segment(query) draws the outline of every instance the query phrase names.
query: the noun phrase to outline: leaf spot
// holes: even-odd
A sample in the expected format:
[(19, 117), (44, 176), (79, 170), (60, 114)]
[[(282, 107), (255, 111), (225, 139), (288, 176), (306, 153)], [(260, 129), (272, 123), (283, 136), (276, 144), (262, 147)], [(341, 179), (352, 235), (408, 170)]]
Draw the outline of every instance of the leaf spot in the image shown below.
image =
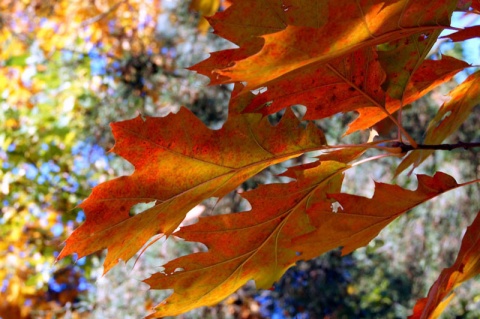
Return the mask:
[(331, 204), (331, 208), (333, 213), (337, 213), (339, 208), (342, 210), (343, 210), (343, 209), (342, 205), (338, 202), (335, 202)]

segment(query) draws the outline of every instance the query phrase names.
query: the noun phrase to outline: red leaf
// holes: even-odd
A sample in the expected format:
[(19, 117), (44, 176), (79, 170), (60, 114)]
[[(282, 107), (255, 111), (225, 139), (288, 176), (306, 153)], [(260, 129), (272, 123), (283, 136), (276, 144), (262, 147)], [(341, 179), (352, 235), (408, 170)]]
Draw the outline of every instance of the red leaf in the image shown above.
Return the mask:
[[(385, 78), (384, 72), (379, 64), (376, 51), (371, 48), (363, 49), (359, 50), (345, 56), (335, 59), (328, 63), (317, 63), (297, 69), (265, 84), (268, 90), (257, 95), (244, 111), (249, 112), (254, 112), (258, 111), (265, 115), (274, 113), (291, 105), (300, 104), (307, 106), (307, 112), (304, 119), (321, 119), (342, 112), (352, 111), (358, 108), (372, 106), (384, 106), (385, 96), (381, 86)], [(272, 103), (265, 106), (268, 102)]]
[[(133, 164), (136, 170), (132, 175), (118, 178), (95, 187), (90, 197), (79, 206), (85, 210), (86, 222), (76, 229), (68, 239), (58, 259), (75, 252), (81, 257), (108, 247), (108, 253), (104, 265), (106, 272), (120, 260), (128, 260), (153, 236), (161, 233), (170, 235), (184, 219), (188, 211), (205, 199), (212, 197), (222, 197), (246, 180), (269, 166), (300, 155), (310, 150), (323, 148), (325, 143), (324, 135), (311, 123), (303, 130), (298, 119), (288, 110), (279, 124), (273, 128), (260, 114), (237, 114), (253, 97), (249, 94), (233, 99), (230, 106), (230, 117), (222, 129), (215, 131), (209, 129), (189, 111), (183, 108), (176, 114), (171, 114), (163, 118), (148, 118), (144, 120), (140, 117), (111, 125), (116, 141), (113, 151)], [(155, 202), (154, 206), (135, 216), (130, 216), (130, 210), (135, 204)]]
[(404, 189), (398, 186), (380, 183), (375, 183), (376, 189), (372, 199), (348, 194), (333, 194), (328, 197), (338, 201), (341, 207), (336, 213), (332, 211), (329, 203), (321, 202), (311, 207), (308, 211), (311, 221), (316, 229), (312, 232), (295, 238), (293, 248), (301, 252), (303, 258), (307, 260), (320, 255), (332, 249), (342, 246), (344, 255), (349, 253), (358, 248), (368, 244), (385, 227), (399, 216), (416, 206), (447, 191), (464, 185), (457, 184), (453, 177), (439, 171), (432, 177), (418, 174), (418, 188), (414, 191)]
[(252, 211), (203, 218), (195, 225), (184, 227), (174, 234), (187, 240), (201, 242), (208, 246), (209, 251), (181, 257), (166, 264), (164, 272), (155, 274), (144, 282), (156, 289), (174, 289), (174, 294), (157, 306), (157, 311), (148, 318), (178, 315), (196, 307), (218, 303), (239, 288), (249, 280), (254, 279), (258, 288), (268, 288), (290, 268), (299, 258), (295, 250), (289, 249), (291, 239), (300, 234), (310, 232), (313, 228), (305, 211), (318, 200), (326, 201), (326, 193), (339, 191), (343, 177), (341, 173), (349, 166), (338, 162), (321, 162), (323, 163), (290, 168), (284, 175), (297, 179), (297, 181), (285, 184), (264, 185), (243, 194), (253, 207)]
[(466, 40), (478, 37), (480, 37), (480, 25), (478, 26), (467, 27), (464, 29), (440, 38), (448, 38), (452, 40), (453, 42), (457, 42)]
[(391, 0), (357, 1), (343, 0), (318, 2), (304, 1), (300, 2), (275, 0), (271, 1), (244, 0), (235, 2), (225, 12), (216, 15), (210, 19), (217, 33), (239, 45), (240, 49), (228, 50), (227, 57), (222, 52), (212, 55), (209, 59), (190, 68), (210, 77), (213, 84), (236, 82), (247, 82), (246, 90), (256, 89), (264, 86), (268, 82), (292, 71), (311, 64), (326, 63), (341, 56), (363, 48), (398, 39), (412, 34), (439, 29), (439, 26), (448, 26), (451, 13), (455, 7), (457, 1), (445, 0), (433, 2), (425, 0), (414, 1), (402, 0)]
[[(458, 72), (470, 66), (468, 63), (448, 56), (443, 56), (441, 60), (425, 60), (418, 68), (411, 78), (405, 90), (403, 104), (406, 105), (414, 102), (439, 85), (448, 81)], [(350, 134), (356, 131), (369, 128), (380, 121), (386, 118), (386, 113), (376, 108), (363, 108), (357, 110), (359, 116), (350, 124), (346, 134)], [(390, 114), (396, 112), (400, 107), (400, 101), (396, 99), (387, 98), (386, 107)]]

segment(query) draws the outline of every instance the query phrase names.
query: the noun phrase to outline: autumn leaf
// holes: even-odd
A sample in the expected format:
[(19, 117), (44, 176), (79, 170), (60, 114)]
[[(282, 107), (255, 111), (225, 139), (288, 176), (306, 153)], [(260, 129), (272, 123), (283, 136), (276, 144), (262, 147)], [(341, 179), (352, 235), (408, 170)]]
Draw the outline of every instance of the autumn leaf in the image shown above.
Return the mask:
[(468, 227), (466, 232), (463, 238), (459, 253), (454, 264), (449, 268), (444, 269), (429, 291), (428, 296), (417, 301), (412, 314), (408, 319), (430, 319), (437, 318), (449, 302), (445, 302), (445, 300), (449, 301), (453, 296), (452, 291), (462, 283), (472, 278), (480, 273), (480, 252), (478, 248), (480, 245), (480, 212), (478, 212), (476, 217), (472, 224)]
[(473, 9), (479, 12), (480, 12), (480, 0), (472, 0), (472, 4), (471, 5)]
[(164, 265), (164, 271), (151, 276), (144, 281), (155, 289), (174, 289), (174, 294), (156, 307), (156, 312), (147, 318), (153, 318), (177, 315), (197, 307), (218, 303), (239, 288), (249, 280), (255, 280), (257, 288), (268, 288), (283, 275), (286, 270), (295, 264), (299, 257), (295, 250), (288, 248), (293, 237), (314, 230), (305, 211), (317, 200), (327, 201), (326, 193), (339, 191), (343, 178), (342, 172), (350, 166), (340, 162), (326, 161), (291, 168), (282, 175), (297, 179), (296, 181), (284, 184), (263, 185), (242, 195), (253, 206), (252, 211), (201, 218), (197, 224), (181, 228), (175, 235), (189, 241), (202, 242), (209, 248), (208, 252), (197, 253), (176, 259)]
[[(85, 210), (86, 222), (76, 229), (68, 239), (59, 259), (75, 252), (81, 257), (107, 247), (108, 253), (104, 265), (106, 272), (120, 260), (129, 260), (152, 236), (163, 233), (168, 236), (178, 227), (189, 210), (205, 199), (212, 197), (222, 197), (246, 180), (269, 166), (300, 155), (308, 151), (323, 148), (325, 144), (324, 134), (311, 123), (303, 130), (292, 111), (287, 111), (279, 124), (273, 128), (260, 114), (238, 114), (253, 99), (251, 94), (232, 99), (230, 107), (230, 117), (222, 129), (216, 131), (209, 129), (187, 109), (183, 108), (178, 113), (162, 118), (138, 118), (112, 124), (112, 128), (116, 141), (113, 151), (135, 165), (135, 172), (129, 176), (124, 176), (104, 183), (94, 188), (92, 194), (79, 206)], [(137, 204), (154, 202), (154, 206), (134, 216), (130, 216), (130, 209)]]
[[(451, 100), (447, 102), (441, 107), (436, 115), (431, 121), (428, 126), (423, 144), (439, 144), (458, 129), (470, 114), (473, 108), (480, 103), (480, 70), (471, 75), (461, 84), (454, 89), (450, 94)], [(399, 174), (410, 166), (417, 167), (435, 151), (431, 150), (419, 150), (409, 153), (399, 165), (396, 170), (395, 175)]]
[[(469, 65), (465, 62), (447, 57), (438, 63), (424, 62), (427, 55), (437, 40), (442, 30), (435, 30), (431, 32), (421, 32), (377, 46), (378, 51), (379, 61), (386, 74), (386, 80), (384, 86), (386, 93), (386, 110), (369, 108), (368, 117), (360, 111), (358, 120), (368, 121), (367, 127), (371, 127), (378, 118), (385, 118), (387, 113), (391, 114), (416, 100), (436, 86), (450, 79), (453, 74), (451, 68), (458, 71)], [(433, 72), (431, 79), (427, 80), (427, 87), (424, 78), (419, 82), (415, 75), (423, 77)], [(351, 125), (347, 134), (351, 133), (358, 122)], [(449, 9), (449, 14), (452, 14), (454, 8), (452, 5)], [(423, 89), (416, 88), (420, 83), (423, 87)]]
[(478, 37), (480, 37), (480, 26), (474, 26), (470, 27), (467, 27), (464, 29), (448, 35), (441, 37), (442, 38), (448, 38), (452, 40), (453, 42), (457, 42), (466, 40)]
[[(347, 134), (370, 127), (399, 109), (398, 94), (403, 94), (403, 104), (411, 103), (437, 85), (443, 83), (439, 78), (442, 74), (432, 79), (429, 87), (424, 87), (421, 95), (410, 85), (412, 75), (420, 65), (439, 33), (438, 22), (447, 25), (456, 3), (451, 1), (440, 7), (425, 3), (402, 1), (383, 6), (385, 4), (357, 4), (353, 2), (335, 1), (320, 4), (315, 2), (275, 4), (271, 2), (259, 1), (250, 7), (247, 1), (236, 3), (225, 12), (219, 13), (210, 19), (216, 33), (240, 46), (240, 48), (216, 52), (208, 59), (190, 68), (211, 78), (211, 85), (238, 81), (247, 82), (247, 89), (259, 89), (256, 98), (245, 111), (271, 114), (290, 105), (297, 104), (307, 105), (306, 119), (319, 119), (336, 113), (358, 110), (359, 116), (349, 128)], [(380, 86), (386, 77), (373, 50), (374, 45), (389, 41), (397, 49), (390, 51), (390, 57), (383, 53), (389, 81), (385, 84), (393, 98), (387, 97), (387, 103)], [(388, 20), (387, 26), (393, 30), (377, 37), (374, 30), (381, 19)], [(392, 21), (415, 25), (411, 28), (397, 27)], [(420, 21), (433, 25), (428, 28), (417, 28)], [(280, 35), (292, 29), (294, 33), (285, 38)], [(352, 33), (343, 29), (354, 26), (358, 28)], [(261, 12), (261, 19), (257, 19), (256, 11)], [(337, 21), (350, 21), (339, 25)], [(249, 22), (249, 17), (256, 18)], [(275, 52), (276, 48), (283, 52)]]
[[(417, 100), (429, 92), (436, 87), (448, 81), (456, 74), (460, 71), (470, 66), (468, 63), (448, 56), (442, 56), (442, 60), (425, 60), (414, 73), (407, 84), (403, 98), (403, 105), (409, 104)], [(350, 134), (356, 131), (367, 129), (387, 117), (386, 113), (376, 108), (368, 107), (355, 110), (360, 114), (349, 126), (345, 134)], [(401, 101), (397, 99), (392, 99), (387, 94), (386, 108), (389, 113), (392, 114), (400, 109), (401, 105)]]
[(402, 188), (400, 186), (381, 183), (375, 183), (375, 192), (372, 198), (340, 193), (328, 195), (330, 199), (337, 200), (341, 207), (333, 213), (329, 203), (321, 202), (310, 207), (307, 212), (315, 228), (313, 232), (299, 236), (293, 240), (294, 244), (292, 248), (302, 253), (302, 257), (306, 260), (313, 258), (337, 247), (343, 247), (341, 254), (345, 255), (360, 247), (367, 245), (384, 228), (399, 216), (418, 205), (445, 192), (467, 184), (458, 184), (453, 177), (439, 171), (432, 177), (425, 175), (418, 175), (418, 188), (413, 191)]
[[(421, 32), (428, 32), (448, 26), (451, 13), (455, 7), (456, 1), (449, 0), (437, 1), (385, 1), (375, 0), (367, 3), (345, 0), (322, 2), (316, 1), (262, 1), (255, 5), (256, 0), (234, 2), (225, 13), (211, 19), (215, 32), (239, 45), (239, 48), (215, 54), (205, 61), (198, 64), (190, 69), (210, 77), (212, 84), (236, 82), (247, 82), (246, 90), (262, 88), (268, 82), (292, 71), (314, 63), (326, 63), (341, 56), (363, 48), (391, 41)], [(259, 15), (256, 10), (263, 9)], [(214, 23), (220, 19), (222, 23)]]
[(411, 35), (411, 36), (381, 45), (378, 50), (379, 60), (387, 75), (387, 79), (385, 83), (386, 92), (389, 97), (402, 103), (405, 97), (406, 90), (412, 76), (422, 63), (430, 50), (436, 41), (441, 31), (437, 30), (430, 33), (420, 33)]
[[(399, 109), (403, 99), (404, 104), (409, 104), (423, 96), (437, 86), (449, 80), (459, 71), (470, 65), (465, 62), (445, 55), (442, 60), (432, 60), (424, 61), (425, 56), (428, 52), (438, 36), (439, 31), (429, 36), (417, 34), (385, 45), (379, 52), (381, 56), (379, 61), (376, 51), (371, 48), (356, 51), (349, 55), (336, 59), (331, 62), (314, 64), (298, 69), (265, 84), (265, 88), (259, 91), (253, 101), (244, 111), (249, 112), (259, 112), (263, 114), (271, 114), (294, 104), (301, 104), (307, 107), (306, 119), (318, 119), (330, 116), (337, 113), (357, 110), (360, 115), (351, 125), (346, 134), (362, 129), (367, 129), (378, 122)], [(381, 88), (382, 84), (386, 87), (387, 97)], [(386, 78), (388, 82), (383, 83)], [(386, 75), (384, 69), (388, 71)]]
[(265, 115), (274, 113), (280, 110), (295, 104), (301, 104), (307, 107), (306, 119), (318, 119), (327, 117), (337, 113), (351, 111), (361, 107), (378, 106), (383, 107), (385, 103), (385, 95), (381, 87), (385, 79), (385, 74), (378, 61), (376, 50), (370, 48), (366, 48), (333, 60), (328, 63), (315, 63), (290, 72), (281, 77), (263, 84), (268, 88), (265, 92), (259, 92), (245, 110), (247, 112), (259, 112)]

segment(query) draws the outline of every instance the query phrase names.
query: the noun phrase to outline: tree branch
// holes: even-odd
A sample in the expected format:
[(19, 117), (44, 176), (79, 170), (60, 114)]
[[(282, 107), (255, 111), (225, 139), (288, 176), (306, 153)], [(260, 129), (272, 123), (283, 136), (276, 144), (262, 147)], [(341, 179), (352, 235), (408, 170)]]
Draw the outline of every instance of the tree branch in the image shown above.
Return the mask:
[(394, 142), (391, 147), (400, 147), (402, 150), (402, 152), (406, 152), (416, 150), (446, 150), (450, 151), (454, 149), (461, 148), (468, 150), (474, 148), (480, 148), (480, 142), (464, 143), (466, 142), (459, 142), (455, 144), (430, 144), (432, 145), (424, 144), (419, 144), (415, 147), (411, 145), (400, 142)]

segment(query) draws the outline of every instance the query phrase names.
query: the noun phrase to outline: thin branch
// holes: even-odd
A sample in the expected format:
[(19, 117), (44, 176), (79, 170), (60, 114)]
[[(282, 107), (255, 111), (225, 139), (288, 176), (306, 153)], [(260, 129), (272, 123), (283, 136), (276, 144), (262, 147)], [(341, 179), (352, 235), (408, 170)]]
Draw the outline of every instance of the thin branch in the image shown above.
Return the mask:
[(396, 138), (395, 140), (390, 139), (388, 140), (378, 140), (370, 142), (357, 144), (347, 144), (327, 145), (323, 145), (317, 150), (335, 150), (347, 148), (356, 148), (360, 147), (371, 148), (383, 149), (386, 147), (380, 146), (377, 145), (385, 145), (389, 143), (393, 143), (397, 142)]
[(459, 142), (455, 144), (419, 144), (415, 147), (411, 145), (399, 142), (396, 142), (391, 145), (393, 147), (400, 147), (403, 152), (418, 150), (446, 150), (450, 151), (458, 148), (462, 148), (466, 150), (474, 148), (480, 148), (480, 142), (464, 143), (466, 142)]
[(378, 155), (364, 159), (358, 161), (351, 164), (352, 167), (357, 166), (366, 162), (367, 162), (380, 159), (383, 158), (395, 156), (398, 156), (395, 154), (382, 154)]
[[(401, 135), (405, 136), (410, 143), (410, 144), (415, 145), (417, 145), (415, 141), (411, 136), (403, 127), (401, 123), (384, 107), (380, 108), (385, 112), (389, 119), (397, 126), (398, 130), (398, 137), (401, 142)], [(399, 110), (398, 117), (401, 121), (401, 111), (403, 107), (402, 105)]]

